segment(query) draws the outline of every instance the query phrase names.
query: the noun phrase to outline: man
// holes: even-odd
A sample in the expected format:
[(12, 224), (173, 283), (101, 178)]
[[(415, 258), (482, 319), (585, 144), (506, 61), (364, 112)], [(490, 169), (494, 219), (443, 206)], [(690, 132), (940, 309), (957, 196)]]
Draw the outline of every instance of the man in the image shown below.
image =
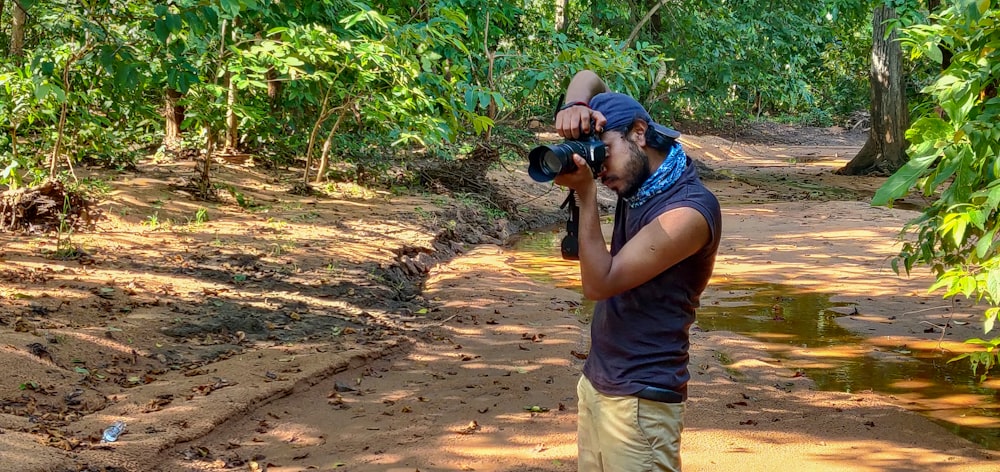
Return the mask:
[(589, 166), (579, 155), (573, 155), (577, 170), (556, 176), (555, 183), (576, 190), (579, 208), (579, 260), (584, 297), (597, 301), (591, 329), (591, 349), (578, 385), (578, 470), (589, 472), (681, 471), (680, 440), (684, 402), (687, 398), (689, 330), (712, 271), (721, 236), (721, 212), (717, 199), (699, 180), (693, 163), (687, 158), (677, 140), (679, 133), (654, 122), (646, 110), (630, 96), (609, 92), (603, 80), (588, 70), (575, 75), (568, 88), (565, 103), (555, 117), (557, 130), (565, 138), (578, 138), (591, 132), (592, 127), (606, 147), (607, 156), (596, 179), (618, 194), (610, 252), (602, 234), (596, 196), (596, 181)]

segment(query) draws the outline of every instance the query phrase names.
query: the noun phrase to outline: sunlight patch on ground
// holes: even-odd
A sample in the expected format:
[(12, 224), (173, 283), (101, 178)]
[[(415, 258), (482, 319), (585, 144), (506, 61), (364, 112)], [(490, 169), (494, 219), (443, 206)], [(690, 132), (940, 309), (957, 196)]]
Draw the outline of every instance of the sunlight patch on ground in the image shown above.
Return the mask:
[(888, 384), (890, 387), (908, 390), (915, 390), (928, 388), (934, 386), (934, 383), (926, 380), (916, 379), (905, 379), (903, 380), (893, 381)]
[(912, 337), (896, 336), (879, 336), (867, 340), (866, 343), (884, 348), (897, 349), (903, 348), (914, 351), (943, 352), (948, 352), (956, 354), (979, 351), (980, 347), (962, 342), (933, 339), (924, 339)]

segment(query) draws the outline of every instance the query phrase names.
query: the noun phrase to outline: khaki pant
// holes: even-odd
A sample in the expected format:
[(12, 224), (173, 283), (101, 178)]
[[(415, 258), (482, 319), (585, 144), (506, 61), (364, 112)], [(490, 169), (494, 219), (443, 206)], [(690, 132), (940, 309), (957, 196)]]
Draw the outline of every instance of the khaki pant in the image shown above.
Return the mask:
[(609, 396), (597, 392), (586, 377), (581, 376), (578, 386), (579, 407), (578, 420), (578, 472), (606, 471), (610, 472), (681, 471), (680, 443), (683, 421), (684, 403), (671, 404), (642, 399), (631, 396)]

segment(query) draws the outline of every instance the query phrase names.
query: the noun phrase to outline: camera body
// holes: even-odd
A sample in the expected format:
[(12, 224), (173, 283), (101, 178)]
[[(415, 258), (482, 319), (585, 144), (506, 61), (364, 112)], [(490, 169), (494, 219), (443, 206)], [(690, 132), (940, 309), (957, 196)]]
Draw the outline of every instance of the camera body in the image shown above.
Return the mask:
[(529, 174), (536, 182), (547, 182), (552, 180), (559, 174), (574, 171), (577, 167), (571, 157), (575, 154), (580, 155), (587, 163), (595, 177), (600, 171), (606, 156), (606, 148), (603, 142), (592, 133), (578, 140), (569, 140), (553, 145), (541, 145), (533, 149), (529, 154)]

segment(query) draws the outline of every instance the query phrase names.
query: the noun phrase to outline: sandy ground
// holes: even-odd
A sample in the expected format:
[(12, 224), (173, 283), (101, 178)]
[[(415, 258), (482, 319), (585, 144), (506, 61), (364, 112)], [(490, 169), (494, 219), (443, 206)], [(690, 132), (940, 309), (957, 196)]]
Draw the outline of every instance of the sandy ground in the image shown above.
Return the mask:
[[(499, 244), (503, 231), (468, 241), (414, 221), (439, 210), (460, 222), (477, 218), (434, 198), (357, 195), (329, 200), (303, 200), (265, 214), (223, 217), (186, 230), (151, 231), (150, 203), (162, 216), (192, 214), (195, 204), (122, 192), (116, 202), (133, 198), (132, 214), (96, 240), (87, 239), (94, 263), (54, 263), (36, 257), (45, 240), (3, 234), (3, 295), (9, 306), (3, 314), (0, 371), (8, 373), (0, 412), (0, 471), (211, 471), (215, 470), (324, 471), (575, 471), (575, 386), (588, 345), (579, 294), (529, 274), (530, 256)], [(728, 303), (734, 286), (777, 283), (805, 293), (829, 293), (845, 315), (836, 321), (866, 340), (851, 352), (797, 348), (726, 332), (696, 329), (692, 338), (692, 381), (682, 447), (686, 471), (717, 471), (996, 471), (998, 455), (959, 437), (912, 410), (930, 407), (923, 398), (819, 391), (801, 369), (844, 356), (897, 356), (898, 347), (948, 356), (962, 347), (953, 341), (981, 335), (978, 309), (962, 303), (952, 305), (924, 292), (931, 279), (924, 273), (899, 278), (889, 268), (900, 226), (917, 214), (909, 210), (873, 208), (862, 201), (881, 181), (832, 175), (860, 144), (856, 136), (825, 135), (801, 143), (770, 139), (768, 144), (741, 144), (710, 136), (684, 137), (690, 153), (719, 174), (708, 182), (724, 202), (725, 234), (713, 282), (702, 301), (706, 307)], [(382, 287), (408, 262), (424, 270), (421, 294), (403, 297)], [(502, 178), (514, 191), (534, 192), (530, 206), (557, 205), (562, 195), (533, 187), (519, 168)], [(129, 423), (120, 441), (104, 445), (94, 440), (102, 428), (119, 417)], [(949, 323), (947, 336), (926, 326)], [(449, 255), (435, 264), (421, 254)], [(169, 183), (150, 180), (150, 189)]]

